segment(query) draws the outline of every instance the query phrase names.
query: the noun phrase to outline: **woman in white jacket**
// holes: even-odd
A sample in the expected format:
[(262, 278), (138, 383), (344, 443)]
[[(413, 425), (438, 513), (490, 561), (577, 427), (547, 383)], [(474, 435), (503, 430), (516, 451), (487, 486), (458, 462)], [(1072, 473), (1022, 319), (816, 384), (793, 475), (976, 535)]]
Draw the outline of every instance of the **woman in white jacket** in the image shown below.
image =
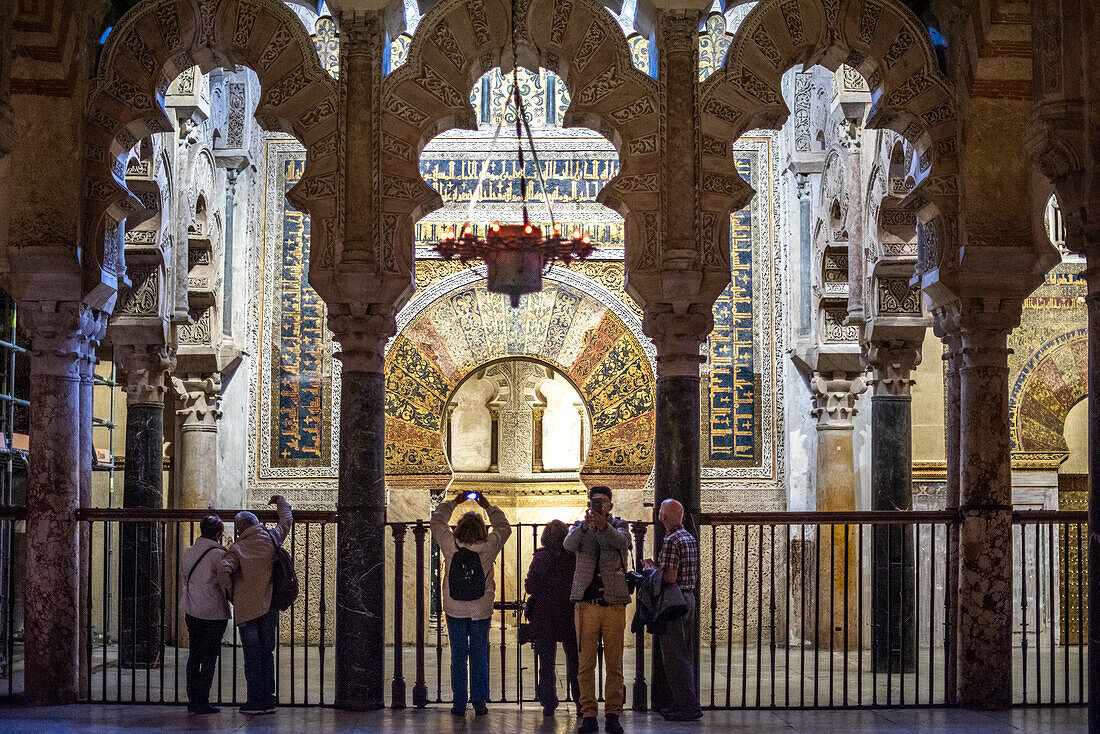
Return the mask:
[[(472, 702), (476, 715), (486, 715), (489, 683), (488, 656), (488, 635), (495, 594), (494, 561), (511, 533), (511, 528), (502, 510), (489, 504), (480, 493), (459, 492), (453, 500), (440, 503), (431, 517), (432, 534), (444, 557), (445, 569), (442, 587), (442, 607), (446, 617), (451, 654), (452, 714), (464, 717), (468, 701)], [(487, 512), (492, 529), (488, 529), (482, 515), (473, 511), (463, 514), (453, 532), (449, 523), (456, 506), (468, 499), (473, 499)], [(469, 690), (467, 686), (467, 665), (469, 669)]]
[(184, 612), (189, 638), (189, 653), (186, 670), (188, 709), (191, 713), (202, 714), (215, 713), (219, 710), (209, 704), (209, 694), (217, 662), (220, 656), (222, 638), (230, 615), (230, 606), (226, 596), (217, 581), (217, 570), (225, 556), (227, 550), (221, 545), (224, 528), (222, 520), (215, 515), (209, 515), (200, 522), (200, 536), (189, 549), (184, 552), (180, 560), (180, 610)]

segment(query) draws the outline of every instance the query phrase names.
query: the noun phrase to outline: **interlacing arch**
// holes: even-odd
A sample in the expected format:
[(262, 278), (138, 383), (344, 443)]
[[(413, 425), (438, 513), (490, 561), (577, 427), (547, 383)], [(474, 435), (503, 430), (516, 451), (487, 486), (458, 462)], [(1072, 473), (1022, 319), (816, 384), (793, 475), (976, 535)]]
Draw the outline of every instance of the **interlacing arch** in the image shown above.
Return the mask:
[(958, 205), (957, 104), (951, 85), (939, 70), (928, 34), (918, 18), (898, 0), (761, 0), (744, 19), (727, 53), (723, 68), (702, 83), (701, 98), (703, 189), (708, 189), (707, 176), (723, 176), (722, 181), (739, 190), (738, 197), (741, 206), (753, 195), (751, 187), (730, 173), (733, 169), (727, 145), (752, 128), (780, 128), (789, 113), (781, 93), (781, 77), (791, 66), (819, 64), (835, 71), (842, 63), (861, 72), (871, 92), (872, 105), (867, 121), (868, 128), (890, 128), (902, 134), (916, 149), (910, 173), (916, 185), (910, 195), (916, 199), (921, 221), (922, 270), (951, 269), (955, 248)]
[(89, 92), (85, 123), (85, 240), (89, 256), (85, 267), (88, 290), (104, 286), (112, 288), (121, 253), (106, 251), (103, 233), (142, 206), (125, 186), (125, 155), (144, 136), (173, 130), (163, 108), (164, 95), (175, 76), (197, 64), (204, 74), (217, 67), (248, 66), (258, 75), (262, 93), (255, 115), (262, 128), (294, 135), (306, 147), (306, 172), (288, 196), (295, 205), (311, 214), (316, 245), (323, 250), (327, 240), (335, 236), (338, 96), (336, 83), (321, 66), (313, 43), (295, 14), (279, 0), (144, 0), (125, 14), (109, 36)]
[[(659, 101), (655, 82), (633, 66), (627, 42), (614, 18), (594, 0), (535, 0), (519, 14), (524, 27), (517, 29), (520, 64), (547, 67), (564, 81), (572, 100), (565, 117), (565, 126), (583, 126), (600, 133), (614, 144), (620, 156), (620, 172), (601, 192), (600, 201), (626, 217), (626, 242), (649, 242), (655, 259), (659, 228)], [(412, 248), (415, 221), (443, 204), (419, 173), (419, 155), (429, 139), (455, 126), (472, 129), (477, 125), (468, 97), (474, 81), (501, 64), (501, 56), (511, 45), (512, 4), (504, 0), (444, 0), (424, 15), (415, 33), (406, 63), (385, 79), (381, 107), (382, 231), (387, 233), (383, 248), (383, 261), (391, 259), (395, 241)], [(649, 247), (633, 252), (628, 245), (628, 258), (641, 256)]]

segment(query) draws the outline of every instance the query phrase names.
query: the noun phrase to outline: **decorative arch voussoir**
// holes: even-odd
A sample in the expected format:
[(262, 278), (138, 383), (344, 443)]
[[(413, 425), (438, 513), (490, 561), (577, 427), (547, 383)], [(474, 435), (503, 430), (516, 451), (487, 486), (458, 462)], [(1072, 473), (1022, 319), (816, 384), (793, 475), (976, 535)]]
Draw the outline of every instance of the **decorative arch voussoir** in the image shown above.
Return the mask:
[(255, 115), (262, 126), (294, 134), (306, 146), (306, 173), (290, 195), (292, 201), (315, 217), (329, 221), (335, 216), (336, 171), (335, 138), (338, 94), (334, 80), (322, 69), (311, 40), (295, 14), (279, 0), (143, 0), (125, 14), (109, 37), (90, 87), (84, 121), (86, 200), (84, 236), (88, 260), (86, 289), (102, 289), (102, 283), (114, 283), (114, 261), (105, 232), (142, 208), (139, 200), (126, 187), (122, 159), (139, 140), (151, 134), (173, 130), (163, 107), (164, 94), (174, 76), (196, 64), (205, 72), (219, 65), (246, 65), (258, 75), (263, 99)]
[[(867, 81), (873, 99), (867, 126), (896, 130), (914, 146), (913, 177), (916, 184), (909, 197), (920, 197), (915, 210), (922, 223), (931, 259), (946, 267), (956, 251), (958, 196), (956, 143), (957, 137), (957, 103), (953, 88), (938, 67), (928, 34), (921, 22), (900, 0), (762, 0), (745, 17), (727, 53), (723, 69), (709, 78), (700, 93), (703, 135), (723, 141), (735, 140), (751, 128), (779, 128), (788, 114), (777, 83), (783, 72), (796, 65), (821, 64), (834, 71), (842, 63), (857, 69)], [(703, 169), (716, 168), (717, 146), (713, 157), (704, 150)]]

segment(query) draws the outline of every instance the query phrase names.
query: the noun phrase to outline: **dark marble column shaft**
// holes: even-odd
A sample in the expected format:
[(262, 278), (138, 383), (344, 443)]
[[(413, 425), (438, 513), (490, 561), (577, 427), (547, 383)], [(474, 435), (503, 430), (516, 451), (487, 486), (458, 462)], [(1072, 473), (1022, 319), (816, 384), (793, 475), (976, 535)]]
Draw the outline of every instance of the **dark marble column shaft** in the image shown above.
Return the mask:
[(385, 531), (385, 378), (381, 372), (344, 371), (341, 375), (340, 459), (338, 494), (339, 525), (337, 554), (335, 706), (340, 709), (373, 710), (384, 706), (384, 601), (386, 597), (384, 565)]
[[(126, 522), (121, 526), (119, 593), (120, 617), (119, 660), (123, 666), (139, 668), (154, 667), (160, 663), (162, 648), (162, 609), (161, 566), (163, 551), (158, 524), (149, 522)], [(128, 508), (163, 508), (163, 403), (132, 403), (127, 405), (126, 456), (124, 478), (123, 507)]]
[[(699, 515), (701, 511), (700, 484), (700, 377), (691, 375), (659, 376), (656, 388), (655, 469), (654, 522), (656, 522), (654, 548), (660, 549), (664, 536), (664, 527), (655, 519), (661, 504), (665, 499), (675, 499), (682, 503), (685, 509), (684, 525), (695, 537), (699, 538)], [(652, 683), (652, 705), (656, 710), (670, 703), (660, 650), (655, 646), (653, 650)], [(696, 672), (698, 677), (698, 660), (696, 660)]]
[(1007, 709), (1012, 703), (1012, 576), (1011, 491), (1008, 396), (1007, 329), (974, 334), (963, 332), (960, 378), (960, 562), (959, 573), (958, 704), (975, 709)]
[[(913, 526), (877, 526), (873, 535), (872, 610), (872, 665), (876, 672), (898, 672), (914, 670), (916, 665), (915, 588)], [(910, 395), (874, 395), (871, 400), (871, 459), (871, 510), (912, 510), (912, 399)]]

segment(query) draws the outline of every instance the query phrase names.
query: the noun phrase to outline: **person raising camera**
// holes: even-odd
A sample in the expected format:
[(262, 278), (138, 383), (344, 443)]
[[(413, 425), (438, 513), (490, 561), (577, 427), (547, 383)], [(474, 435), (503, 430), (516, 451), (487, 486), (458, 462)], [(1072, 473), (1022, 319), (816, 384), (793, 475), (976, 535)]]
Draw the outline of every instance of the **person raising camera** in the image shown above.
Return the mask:
[(582, 720), (577, 731), (582, 734), (598, 732), (596, 685), (597, 650), (602, 637), (604, 647), (604, 663), (606, 667), (605, 694), (605, 731), (616, 734), (624, 731), (620, 721), (625, 695), (623, 671), (623, 656), (626, 607), (631, 599), (626, 577), (627, 555), (632, 543), (628, 523), (612, 516), (612, 494), (609, 487), (600, 485), (590, 488), (588, 506), (583, 520), (571, 528), (563, 544), (565, 549), (575, 554), (575, 569), (570, 598), (575, 604), (575, 618), (579, 651), (578, 679)]
[[(489, 503), (481, 493), (459, 491), (453, 499), (439, 504), (430, 520), (431, 532), (445, 560), (442, 607), (446, 617), (451, 653), (452, 714), (465, 717), (468, 701), (472, 703), (476, 716), (488, 714), (487, 704), (489, 689), (488, 635), (495, 593), (494, 562), (512, 531), (503, 511)], [(453, 531), (449, 524), (456, 505), (471, 499), (487, 512), (492, 529), (488, 529), (482, 515), (473, 510), (462, 515)], [(469, 670), (469, 687), (467, 687), (467, 665)]]

